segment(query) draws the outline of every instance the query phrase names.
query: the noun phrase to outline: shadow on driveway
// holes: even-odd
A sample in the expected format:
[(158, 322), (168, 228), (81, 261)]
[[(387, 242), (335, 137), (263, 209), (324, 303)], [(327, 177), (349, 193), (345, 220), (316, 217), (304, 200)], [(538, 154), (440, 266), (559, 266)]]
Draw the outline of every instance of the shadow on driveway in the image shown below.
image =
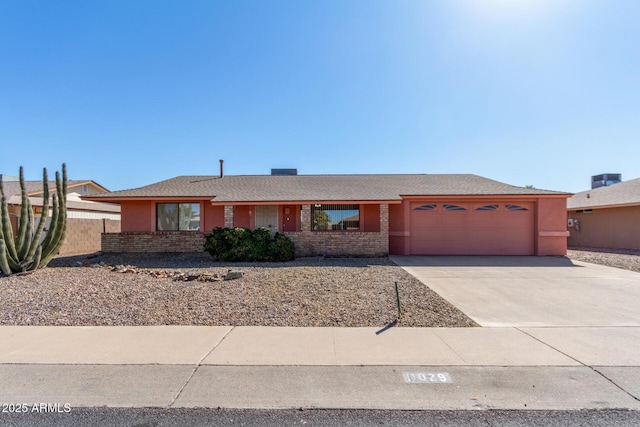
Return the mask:
[(569, 258), (565, 257), (551, 256), (547, 257), (529, 256), (397, 256), (396, 255), (389, 257), (398, 265), (404, 267), (418, 267), (422, 266), (427, 267), (582, 267), (573, 263)]

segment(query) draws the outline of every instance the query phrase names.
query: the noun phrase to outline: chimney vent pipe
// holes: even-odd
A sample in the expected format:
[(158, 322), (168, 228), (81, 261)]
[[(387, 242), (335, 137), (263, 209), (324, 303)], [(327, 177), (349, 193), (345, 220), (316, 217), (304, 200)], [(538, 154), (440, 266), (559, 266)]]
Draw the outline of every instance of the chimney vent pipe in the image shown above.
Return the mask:
[(220, 164), (220, 173), (219, 177), (222, 178), (223, 176), (223, 166), (224, 160), (221, 159), (219, 160)]

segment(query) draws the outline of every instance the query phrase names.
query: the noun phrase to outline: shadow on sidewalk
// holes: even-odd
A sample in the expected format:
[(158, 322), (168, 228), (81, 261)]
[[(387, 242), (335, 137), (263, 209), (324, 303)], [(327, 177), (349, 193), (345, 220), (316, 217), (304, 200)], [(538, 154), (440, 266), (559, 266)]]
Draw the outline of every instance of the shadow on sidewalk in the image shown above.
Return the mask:
[(392, 322), (388, 324), (383, 328), (377, 331), (376, 330), (376, 335), (379, 335), (385, 332), (398, 324), (398, 319), (397, 319)]

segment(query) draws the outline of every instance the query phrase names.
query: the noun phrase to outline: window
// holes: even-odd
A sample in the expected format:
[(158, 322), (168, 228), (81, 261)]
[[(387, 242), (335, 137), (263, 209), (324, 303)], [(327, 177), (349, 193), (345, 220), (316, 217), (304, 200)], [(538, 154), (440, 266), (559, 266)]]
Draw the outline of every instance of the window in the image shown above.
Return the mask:
[(413, 209), (419, 211), (429, 210), (433, 210), (435, 209), (437, 205), (435, 204), (431, 204), (427, 205), (423, 205), (415, 208)]
[(446, 210), (449, 210), (462, 211), (466, 210), (466, 208), (456, 205), (449, 204), (445, 204), (443, 205)]
[(200, 227), (200, 203), (158, 203), (156, 214), (156, 229), (159, 231), (198, 231)]
[(311, 230), (315, 231), (322, 230), (360, 230), (359, 211), (359, 205), (329, 204), (316, 204), (311, 206), (311, 215), (312, 221), (311, 226)]
[(496, 204), (492, 205), (487, 205), (479, 207), (474, 210), (478, 211), (491, 211), (496, 210), (498, 209), (498, 205)]
[(508, 204), (504, 206), (506, 207), (505, 208), (510, 211), (526, 211), (529, 209), (516, 205)]

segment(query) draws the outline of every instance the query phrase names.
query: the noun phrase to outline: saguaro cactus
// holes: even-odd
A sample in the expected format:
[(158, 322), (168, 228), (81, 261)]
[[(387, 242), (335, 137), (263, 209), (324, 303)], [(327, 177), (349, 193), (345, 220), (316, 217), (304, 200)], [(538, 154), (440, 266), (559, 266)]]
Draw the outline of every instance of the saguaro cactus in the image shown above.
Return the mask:
[(52, 197), (52, 215), (50, 225), (43, 240), (42, 238), (49, 211), (49, 198), (48, 177), (46, 167), (43, 171), (43, 205), (37, 227), (35, 225), (35, 218), (27, 192), (24, 177), (23, 168), (20, 166), (21, 211), (17, 234), (14, 236), (10, 221), (6, 197), (1, 178), (0, 179), (0, 196), (1, 200), (0, 215), (0, 270), (6, 275), (33, 270), (45, 267), (58, 252), (64, 241), (67, 215), (66, 210), (67, 180), (66, 165), (62, 164), (62, 176), (56, 171), (56, 192)]

